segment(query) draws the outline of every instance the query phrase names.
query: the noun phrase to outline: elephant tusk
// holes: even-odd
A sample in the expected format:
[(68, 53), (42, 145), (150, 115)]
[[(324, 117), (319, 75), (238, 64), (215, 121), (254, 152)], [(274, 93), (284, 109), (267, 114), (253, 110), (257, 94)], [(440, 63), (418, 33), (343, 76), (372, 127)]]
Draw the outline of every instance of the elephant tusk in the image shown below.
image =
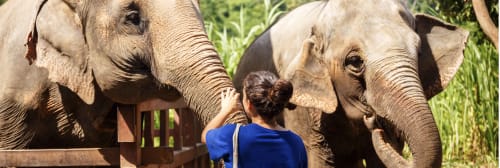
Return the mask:
[(377, 123), (377, 119), (376, 121), (377, 114), (376, 114), (374, 109), (369, 105), (365, 104), (368, 109), (364, 113), (363, 120), (365, 125), (371, 133), (374, 129), (379, 128)]

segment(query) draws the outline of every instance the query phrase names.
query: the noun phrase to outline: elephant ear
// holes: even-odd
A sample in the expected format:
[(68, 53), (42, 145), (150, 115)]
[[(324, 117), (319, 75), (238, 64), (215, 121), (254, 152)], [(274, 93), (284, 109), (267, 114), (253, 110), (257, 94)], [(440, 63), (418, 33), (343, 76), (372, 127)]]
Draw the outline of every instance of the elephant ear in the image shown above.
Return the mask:
[(192, 0), (192, 2), (198, 10), (199, 12), (200, 10), (200, 0)]
[(303, 43), (303, 47), (299, 53), (291, 62), (285, 71), (284, 78), (292, 83), (294, 88), (294, 92), (290, 101), (295, 104), (305, 107), (310, 107), (319, 109), (327, 113), (333, 113), (337, 106), (337, 99), (329, 72), (324, 63), (319, 57), (322, 52), (320, 41), (317, 35), (312, 34), (310, 38), (306, 39)]
[(27, 49), (25, 54), (25, 58), (29, 61), (29, 65), (31, 65), (36, 58), (37, 55), (36, 50), (36, 45), (38, 41), (38, 33), (37, 28), (36, 21), (41, 10), (47, 1), (48, 0), (37, 0), (35, 6), (35, 11), (30, 26), (30, 31), (27, 36), (26, 40), (27, 40), (25, 44), (23, 45), (28, 48)]
[(31, 65), (33, 63), (37, 66), (47, 70), (49, 80), (57, 83), (68, 88), (79, 96), (85, 103), (90, 104), (94, 103), (95, 89), (95, 84), (91, 69), (88, 66), (88, 48), (83, 33), (82, 23), (76, 11), (72, 5), (76, 5), (76, 2), (69, 2), (38, 0), (26, 43), (27, 51), (25, 56)]
[(426, 98), (429, 99), (444, 90), (448, 85), (458, 70), (464, 58), (463, 52), (466, 45), (467, 38), (469, 33), (461, 28), (445, 23), (436, 18), (422, 14), (418, 14), (415, 16), (416, 28), (416, 33), (420, 36), (421, 42), (418, 58), (419, 70), (419, 74), (425, 94)]

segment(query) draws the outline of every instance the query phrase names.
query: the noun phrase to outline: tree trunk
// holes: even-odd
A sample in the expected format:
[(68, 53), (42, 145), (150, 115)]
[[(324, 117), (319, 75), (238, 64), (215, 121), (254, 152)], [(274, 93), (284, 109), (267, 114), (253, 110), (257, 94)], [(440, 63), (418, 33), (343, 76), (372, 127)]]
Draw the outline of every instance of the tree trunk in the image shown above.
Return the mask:
[(475, 14), (478, 21), (482, 30), (493, 43), (497, 49), (498, 51), (498, 29), (493, 22), (490, 16), (484, 0), (472, 0), (472, 2)]

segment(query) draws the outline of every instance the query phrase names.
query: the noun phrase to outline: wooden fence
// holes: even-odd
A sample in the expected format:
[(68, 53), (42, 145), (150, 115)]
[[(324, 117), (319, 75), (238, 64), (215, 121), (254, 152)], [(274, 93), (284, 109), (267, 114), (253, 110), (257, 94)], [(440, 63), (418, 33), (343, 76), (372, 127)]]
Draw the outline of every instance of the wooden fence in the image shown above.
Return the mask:
[[(119, 147), (113, 148), (83, 148), (61, 149), (39, 149), (17, 150), (0, 150), (0, 167), (31, 167), (82, 166), (109, 166), (132, 167), (173, 167), (200, 168), (211, 167), (206, 147), (200, 141), (201, 131), (202, 129), (200, 123), (192, 111), (189, 110), (182, 101), (172, 102), (167, 102), (159, 100), (151, 100), (135, 105), (119, 105), (117, 113), (118, 139)], [(159, 129), (155, 129), (154, 111), (159, 111)], [(155, 136), (159, 141), (159, 146), (154, 146)], [(219, 164), (215, 164), (214, 167), (219, 167)], [(174, 116), (174, 121), (169, 117)], [(170, 125), (174, 125), (173, 129)]]

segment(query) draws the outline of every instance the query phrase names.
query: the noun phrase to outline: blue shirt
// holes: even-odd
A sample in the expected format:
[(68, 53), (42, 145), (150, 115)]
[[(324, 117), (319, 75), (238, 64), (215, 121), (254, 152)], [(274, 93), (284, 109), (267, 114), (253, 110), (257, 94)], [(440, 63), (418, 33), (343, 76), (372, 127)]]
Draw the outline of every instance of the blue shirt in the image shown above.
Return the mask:
[[(305, 147), (299, 136), (290, 131), (281, 131), (264, 128), (256, 124), (251, 124), (240, 127), (238, 149), (238, 168), (258, 168), (262, 167), (283, 168), (307, 168), (307, 156)], [(217, 161), (224, 158), (226, 168), (231, 168), (233, 159), (232, 155), (233, 151), (233, 146), (232, 138), (236, 125), (237, 124), (228, 124), (216, 129), (213, 129), (207, 132), (206, 139), (207, 148), (211, 159)]]

